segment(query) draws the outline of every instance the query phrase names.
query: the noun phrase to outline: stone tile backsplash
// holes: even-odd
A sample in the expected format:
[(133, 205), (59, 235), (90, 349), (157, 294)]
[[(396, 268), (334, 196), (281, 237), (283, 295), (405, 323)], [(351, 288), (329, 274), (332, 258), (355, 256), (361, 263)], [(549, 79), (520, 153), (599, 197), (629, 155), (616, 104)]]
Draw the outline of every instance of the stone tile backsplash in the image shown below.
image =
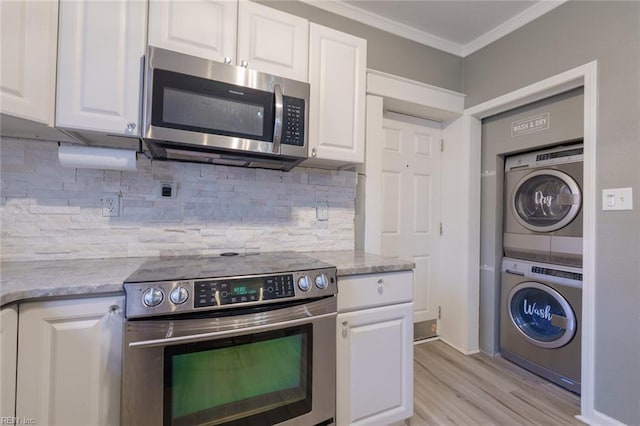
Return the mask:
[[(2, 137), (0, 141), (0, 166), (1, 190), (0, 222), (1, 228), (0, 257), (1, 261), (14, 261), (186, 254), (215, 254), (226, 251), (321, 250), (353, 249), (356, 172), (327, 170), (298, 167), (287, 173), (276, 171), (138, 159), (136, 172), (104, 170), (61, 168), (57, 156), (58, 145), (54, 142)], [(119, 194), (121, 214), (117, 217), (103, 217), (101, 199), (104, 193)], [(176, 198), (162, 198), (160, 192), (163, 181), (173, 182), (177, 190)], [(316, 202), (326, 202), (330, 208), (328, 221), (316, 220)]]

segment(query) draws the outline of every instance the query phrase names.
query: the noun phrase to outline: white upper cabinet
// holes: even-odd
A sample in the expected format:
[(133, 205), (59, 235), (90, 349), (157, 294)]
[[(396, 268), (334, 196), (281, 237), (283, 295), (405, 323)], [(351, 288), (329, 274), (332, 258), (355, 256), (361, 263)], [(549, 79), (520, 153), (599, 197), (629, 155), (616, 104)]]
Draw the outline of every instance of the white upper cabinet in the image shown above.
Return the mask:
[(122, 136), (140, 136), (142, 62), (146, 44), (146, 27), (147, 5), (145, 1), (118, 1), (62, 0), (60, 4), (58, 50), (58, 70), (56, 106), (56, 127), (84, 131), (92, 131)]
[(55, 86), (55, 71), (58, 9), (58, 3), (54, 1), (8, 1), (2, 0), (0, 4), (1, 23), (0, 28), (1, 69), (0, 74), (0, 97), (1, 113), (53, 126)]
[(253, 69), (287, 78), (302, 81), (308, 81), (308, 56), (309, 22), (305, 19), (276, 10), (250, 1), (240, 0), (238, 18), (238, 65), (244, 66), (243, 61), (246, 61), (248, 67)]
[(235, 61), (236, 43), (237, 0), (224, 0), (220, 1), (208, 0), (187, 1), (181, 0), (149, 0), (149, 17), (148, 40), (149, 45), (221, 62)]
[(311, 85), (310, 102), (309, 147), (310, 158), (317, 160), (329, 160), (333, 162), (360, 164), (364, 162), (365, 107), (366, 95), (366, 40), (323, 26), (311, 23), (310, 28), (309, 63), (309, 81)]
[(246, 0), (191, 0), (187, 1), (175, 0), (150, 0), (149, 11), (149, 27), (148, 44), (154, 46), (208, 59), (243, 66), (263, 72), (301, 81), (308, 81), (308, 42), (309, 22), (305, 19)]

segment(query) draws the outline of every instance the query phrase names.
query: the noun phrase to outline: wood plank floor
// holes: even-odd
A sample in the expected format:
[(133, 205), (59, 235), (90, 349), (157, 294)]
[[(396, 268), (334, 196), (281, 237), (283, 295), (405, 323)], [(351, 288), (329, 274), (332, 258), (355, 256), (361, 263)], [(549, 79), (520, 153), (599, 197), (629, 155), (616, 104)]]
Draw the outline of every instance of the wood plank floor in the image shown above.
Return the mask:
[(414, 349), (414, 415), (409, 422), (411, 426), (434, 425), (583, 425), (574, 416), (580, 413), (580, 397), (548, 382), (510, 362), (499, 357), (494, 358), (482, 353), (467, 357), (440, 340), (416, 345)]

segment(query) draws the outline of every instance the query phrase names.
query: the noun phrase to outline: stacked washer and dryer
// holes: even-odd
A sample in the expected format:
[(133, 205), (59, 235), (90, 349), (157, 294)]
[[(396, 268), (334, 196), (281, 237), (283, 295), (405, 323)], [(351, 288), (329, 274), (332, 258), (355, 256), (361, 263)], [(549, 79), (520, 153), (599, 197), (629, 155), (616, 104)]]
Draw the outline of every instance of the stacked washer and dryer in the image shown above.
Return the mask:
[(500, 345), (502, 356), (547, 379), (575, 393), (580, 394), (581, 357), (582, 265), (582, 210), (583, 144), (573, 144), (506, 157), (504, 195), (505, 206), (503, 244), (505, 256), (502, 263), (500, 330)]

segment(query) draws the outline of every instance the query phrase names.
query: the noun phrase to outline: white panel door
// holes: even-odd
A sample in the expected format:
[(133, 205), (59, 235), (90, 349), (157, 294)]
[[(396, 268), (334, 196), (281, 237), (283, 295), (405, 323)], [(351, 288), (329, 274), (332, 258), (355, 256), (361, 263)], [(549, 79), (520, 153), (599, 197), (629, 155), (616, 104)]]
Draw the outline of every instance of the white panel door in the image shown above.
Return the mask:
[(84, 130), (127, 136), (139, 136), (140, 132), (142, 63), (146, 42), (146, 26), (147, 6), (145, 1), (105, 1), (76, 0), (60, 2), (58, 58), (58, 81), (56, 101), (56, 126), (67, 129)]
[[(309, 31), (309, 22), (305, 19), (256, 3), (245, 0), (240, 0), (238, 7), (238, 39), (236, 64), (264, 72), (291, 79), (307, 82), (309, 61), (308, 51)], [(242, 62), (246, 60), (246, 65)]]
[(149, 20), (148, 43), (150, 45), (216, 61), (225, 62), (225, 57), (228, 61), (235, 62), (237, 13), (237, 0), (149, 0)]
[(366, 89), (366, 40), (312, 23), (310, 27), (309, 62), (309, 81), (311, 85), (310, 100), (309, 136), (310, 157), (349, 163), (364, 163), (364, 146)]
[(441, 123), (404, 117), (393, 114), (397, 119), (385, 118), (383, 122), (383, 130), (381, 152), (382, 163), (381, 186), (382, 209), (381, 220), (381, 255), (397, 257), (413, 260), (416, 265), (414, 279), (414, 322), (437, 319), (439, 268), (438, 258), (440, 234), (440, 159)]
[(0, 98), (1, 112), (13, 116), (31, 120), (53, 126), (54, 109), (58, 3), (54, 1), (16, 1), (2, 0), (0, 4), (0, 55)]
[(38, 425), (120, 425), (121, 368), (124, 296), (109, 297), (58, 301), (24, 303), (20, 308), (16, 417), (35, 419)]
[(336, 422), (337, 426), (348, 425), (385, 425), (411, 417), (413, 409), (413, 325), (411, 319), (412, 303), (400, 304), (341, 314), (337, 316), (337, 389), (336, 399), (337, 405)]

